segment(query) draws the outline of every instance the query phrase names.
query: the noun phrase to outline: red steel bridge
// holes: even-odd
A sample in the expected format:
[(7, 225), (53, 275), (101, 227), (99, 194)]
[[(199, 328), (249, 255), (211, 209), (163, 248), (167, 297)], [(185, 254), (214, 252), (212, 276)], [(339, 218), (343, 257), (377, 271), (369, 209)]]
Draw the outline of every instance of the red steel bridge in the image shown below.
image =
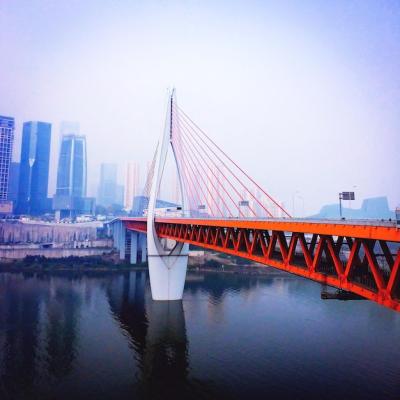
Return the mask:
[[(155, 219), (156, 230), (159, 237), (192, 244), (200, 247), (241, 257), (250, 260), (351, 292), (400, 312), (400, 231), (395, 225), (351, 221), (344, 223), (340, 221), (292, 220), (213, 219), (185, 218), (160, 218)], [(147, 232), (147, 218), (121, 218), (126, 229), (143, 233)], [(397, 249), (393, 255), (393, 248)]]
[[(393, 221), (329, 220), (297, 219), (291, 217), (284, 207), (260, 186), (195, 124), (183, 110), (177, 106), (174, 92), (169, 99), (165, 134), (158, 145), (143, 196), (150, 199), (144, 216), (117, 219), (126, 232), (146, 234), (150, 269), (153, 258), (158, 256), (149, 240), (149, 235), (161, 239), (171, 239), (176, 245), (185, 243), (247, 259), (353, 293), (400, 312), (400, 229)], [(161, 154), (165, 145), (171, 145), (179, 177), (181, 200), (180, 207), (158, 213), (155, 199), (159, 195), (161, 178), (165, 169)], [(268, 166), (265, 170), (266, 179), (272, 172)], [(142, 245), (142, 258), (146, 251)]]

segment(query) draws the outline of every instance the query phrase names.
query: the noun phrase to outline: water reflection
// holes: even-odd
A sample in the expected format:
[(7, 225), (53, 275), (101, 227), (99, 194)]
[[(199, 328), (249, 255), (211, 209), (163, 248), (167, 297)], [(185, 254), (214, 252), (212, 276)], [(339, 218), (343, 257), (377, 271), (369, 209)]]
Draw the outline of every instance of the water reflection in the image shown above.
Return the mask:
[(146, 397), (165, 398), (170, 395), (179, 394), (189, 387), (188, 376), (189, 363), (188, 358), (188, 343), (186, 333), (184, 310), (181, 301), (167, 302), (154, 302), (145, 293), (146, 273), (132, 273), (124, 275), (122, 284), (119, 280), (114, 280), (110, 285), (107, 291), (110, 307), (121, 328), (129, 334), (131, 346), (135, 351), (140, 370), (138, 381), (137, 392)]
[[(200, 293), (206, 293), (209, 297), (210, 303), (217, 304), (223, 301), (225, 295), (232, 294), (244, 294), (249, 292), (260, 284), (259, 277), (244, 275), (237, 273), (229, 273), (225, 274), (208, 272), (207, 273), (201, 272), (193, 273), (189, 272), (187, 275), (187, 279), (185, 285), (185, 293), (189, 292), (193, 295)], [(264, 276), (261, 283), (264, 285), (272, 284), (272, 279)]]
[(308, 281), (280, 276), (255, 276), (198, 272), (188, 274), (183, 302), (152, 302), (147, 271), (117, 273), (105, 272), (88, 273), (0, 274), (0, 400), (93, 398), (97, 399), (170, 398), (267, 398), (327, 398), (377, 399), (385, 392), (385, 399), (397, 399), (400, 371), (398, 367), (400, 322), (400, 315), (370, 302), (322, 302), (319, 297), (319, 286)]
[(139, 362), (142, 362), (145, 345), (148, 326), (148, 320), (146, 315), (145, 296), (146, 276), (145, 272), (139, 272), (135, 273), (127, 273), (111, 280), (107, 288), (107, 296), (111, 311), (118, 322), (121, 328), (129, 334), (130, 344), (137, 354)]
[(0, 274), (0, 367), (1, 389), (6, 393), (22, 394), (31, 389), (38, 380), (46, 379), (50, 382), (62, 378), (72, 371), (77, 352), (77, 329), (81, 304), (80, 297), (71, 279), (60, 278), (28, 274)]
[(82, 304), (81, 295), (74, 287), (72, 279), (55, 280), (53, 279), (49, 287), (50, 288), (45, 305), (47, 321), (45, 331), (46, 339), (45, 358), (49, 375), (56, 379), (67, 375), (72, 371), (74, 361), (77, 355), (77, 349), (78, 329), (80, 309)]
[[(15, 391), (22, 387), (26, 387), (32, 385), (35, 377), (35, 361), (37, 353), (37, 346), (39, 311), (39, 306), (41, 295), (41, 289), (32, 284), (25, 284), (24, 278), (15, 279), (0, 275), (0, 283), (2, 287), (0, 299), (0, 321), (1, 331), (0, 372), (3, 390), (10, 391)], [(6, 283), (11, 290), (6, 295), (3, 287)]]

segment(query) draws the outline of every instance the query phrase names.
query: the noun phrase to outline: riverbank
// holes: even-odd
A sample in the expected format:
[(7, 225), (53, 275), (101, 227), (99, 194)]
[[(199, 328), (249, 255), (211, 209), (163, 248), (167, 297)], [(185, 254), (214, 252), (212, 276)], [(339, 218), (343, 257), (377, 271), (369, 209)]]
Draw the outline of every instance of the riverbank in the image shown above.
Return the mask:
[(58, 258), (47, 258), (43, 256), (28, 256), (23, 259), (0, 263), (0, 272), (11, 272), (30, 271), (34, 272), (62, 270), (67, 271), (105, 270), (127, 270), (146, 266), (145, 262), (134, 266), (126, 262), (121, 262), (117, 253), (104, 253), (100, 255), (92, 255), (83, 257), (77, 256), (73, 256)]
[[(0, 272), (54, 272), (59, 271), (79, 273), (90, 272), (104, 272), (143, 271), (147, 271), (148, 267), (147, 263), (140, 263), (133, 265), (123, 261), (119, 260), (119, 253), (104, 254), (100, 256), (54, 258), (49, 259), (42, 256), (29, 256), (23, 259), (5, 263), (0, 263)], [(218, 256), (209, 255), (197, 257), (189, 257), (188, 272), (206, 272), (230, 274), (236, 274), (260, 276), (264, 275), (273, 276), (283, 276), (287, 277), (292, 275), (285, 272), (270, 267), (255, 263), (242, 263), (240, 259), (236, 257), (222, 258)]]

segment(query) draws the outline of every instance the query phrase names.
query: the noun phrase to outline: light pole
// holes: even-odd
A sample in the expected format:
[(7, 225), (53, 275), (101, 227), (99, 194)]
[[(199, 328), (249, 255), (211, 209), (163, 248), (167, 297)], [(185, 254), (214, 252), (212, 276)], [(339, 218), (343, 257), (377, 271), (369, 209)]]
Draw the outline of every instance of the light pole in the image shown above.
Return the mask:
[(295, 199), (296, 195), (300, 192), (297, 190), (293, 193), (292, 194), (292, 216), (295, 217)]
[[(351, 202), (349, 198), (348, 202), (348, 206), (351, 210), (352, 206), (351, 208)], [(353, 185), (353, 192), (357, 191), (355, 190), (357, 187), (357, 185)]]
[(300, 195), (300, 191), (298, 190), (296, 190), (292, 195), (292, 216), (295, 217), (295, 202), (296, 198), (300, 199), (302, 202), (302, 210), (301, 217), (304, 217), (304, 198)]
[(298, 195), (297, 197), (302, 201), (302, 211), (300, 217), (303, 218), (304, 218), (304, 198), (302, 196)]

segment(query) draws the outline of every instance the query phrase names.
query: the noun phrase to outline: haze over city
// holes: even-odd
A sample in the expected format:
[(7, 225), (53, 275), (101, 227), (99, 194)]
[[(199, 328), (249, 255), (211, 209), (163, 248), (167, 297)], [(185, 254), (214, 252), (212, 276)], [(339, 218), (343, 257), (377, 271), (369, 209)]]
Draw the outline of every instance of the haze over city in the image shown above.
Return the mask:
[(126, 162), (133, 160), (141, 165), (143, 181), (146, 163), (152, 159), (156, 143), (163, 128), (168, 87), (176, 87), (178, 104), (258, 182), (291, 210), (294, 193), (304, 199), (304, 214), (316, 213), (323, 204), (337, 202), (337, 194), (343, 190), (355, 190), (357, 208), (363, 198), (386, 195), (392, 209), (399, 204), (400, 92), (400, 5), (396, 2), (354, 1), (325, 2), (321, 1), (292, 2), (252, 1), (247, 2), (167, 1), (133, 2), (129, 1), (5, 1), (0, 3), (0, 50), (4, 57), (0, 67), (0, 110), (3, 115), (11, 115), (16, 119), (14, 160), (19, 161), (20, 138), (23, 121), (38, 120), (53, 123), (49, 196), (55, 191), (60, 125), (62, 121), (77, 121), (87, 140), (88, 162), (88, 195), (96, 195), (101, 162), (119, 163), (119, 182), (123, 183)]

